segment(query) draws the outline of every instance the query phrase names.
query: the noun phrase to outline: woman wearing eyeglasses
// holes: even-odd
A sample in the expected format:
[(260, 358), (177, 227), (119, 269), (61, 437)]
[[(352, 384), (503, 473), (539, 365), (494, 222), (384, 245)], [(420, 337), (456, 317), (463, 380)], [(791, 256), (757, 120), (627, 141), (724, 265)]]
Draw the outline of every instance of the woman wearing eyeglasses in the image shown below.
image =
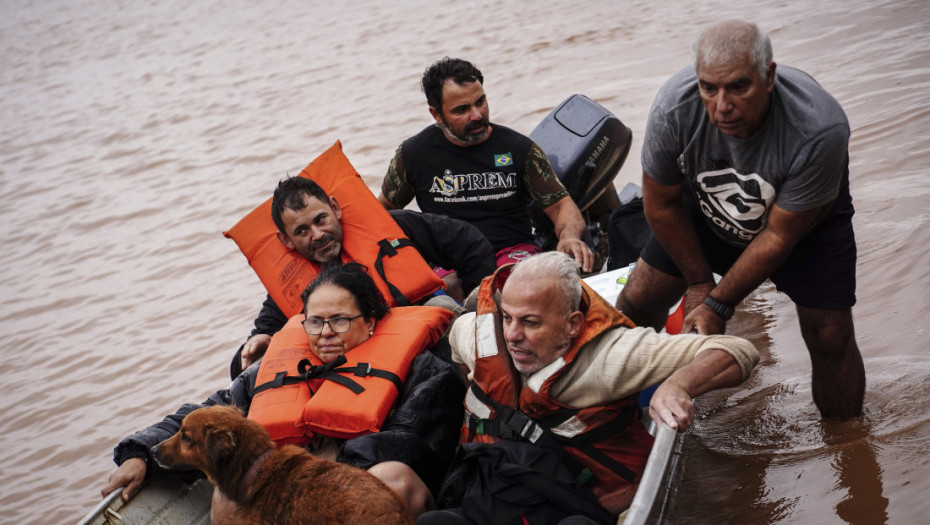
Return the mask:
[[(352, 263), (324, 271), (303, 293), (304, 315), (292, 318), (274, 338), (261, 364), (245, 370), (229, 388), (215, 393), (201, 405), (186, 405), (159, 423), (124, 439), (114, 450), (114, 459), (120, 466), (109, 478), (102, 495), (124, 486), (123, 499), (128, 499), (146, 477), (162, 474), (148, 452), (151, 447), (175, 433), (186, 414), (202, 405), (235, 404), (264, 425), (277, 442), (304, 444), (313, 454), (368, 469), (399, 494), (414, 518), (432, 506), (431, 488), (436, 491), (458, 441), (464, 386), (455, 367), (427, 351), (448, 324), (450, 313), (424, 306), (389, 309), (363, 266)], [(231, 513), (230, 502), (215, 492), (212, 513), (215, 524)]]
[(308, 285), (302, 296), (305, 307), (306, 320), (301, 323), (309, 337), (310, 349), (323, 363), (328, 363), (365, 341), (371, 336), (376, 325), (389, 311), (386, 303), (361, 265), (352, 263), (323, 272), (320, 276)]

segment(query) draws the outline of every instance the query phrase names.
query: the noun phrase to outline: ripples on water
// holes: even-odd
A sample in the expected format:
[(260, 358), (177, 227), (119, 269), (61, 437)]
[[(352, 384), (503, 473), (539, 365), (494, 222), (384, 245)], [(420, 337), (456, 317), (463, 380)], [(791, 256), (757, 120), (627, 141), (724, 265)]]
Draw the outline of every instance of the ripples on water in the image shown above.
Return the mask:
[[(0, 427), (0, 509), (8, 522), (74, 522), (98, 500), (97, 492), (112, 469), (110, 450), (121, 437), (224, 385), (229, 355), (247, 333), (262, 296), (261, 286), (232, 242), (219, 234), (267, 196), (277, 180), (297, 171), (337, 139), (371, 187), (376, 187), (396, 144), (431, 121), (418, 90), (419, 73), (432, 61), (446, 54), (471, 58), (484, 70), (494, 119), (527, 134), (551, 108), (572, 93), (584, 93), (605, 105), (634, 130), (633, 153), (618, 178), (618, 187), (639, 179), (638, 153), (648, 107), (661, 82), (686, 63), (695, 28), (715, 20), (733, 4), (721, 1), (553, 4), (485, 2), (423, 7), (416, 2), (313, 5), (297, 1), (232, 5), (215, 1), (155, 3), (47, 0), (3, 3), (0, 30), (4, 53), (0, 54), (0, 240), (0, 326), (7, 358), (2, 374), (4, 413)], [(703, 417), (688, 440), (684, 479), (671, 520), (680, 523), (915, 523), (928, 515), (928, 363), (925, 358), (928, 254), (927, 116), (930, 111), (930, 8), (924, 2), (851, 1), (840, 4), (761, 1), (738, 14), (757, 21), (773, 36), (776, 60), (808, 70), (841, 101), (853, 124), (852, 172), (860, 256), (860, 303), (854, 311), (869, 378), (864, 420), (835, 426), (820, 423), (810, 400), (809, 365), (790, 302), (766, 287), (740, 311), (730, 331), (748, 336), (764, 351), (763, 365), (745, 387), (708, 396), (701, 404)]]

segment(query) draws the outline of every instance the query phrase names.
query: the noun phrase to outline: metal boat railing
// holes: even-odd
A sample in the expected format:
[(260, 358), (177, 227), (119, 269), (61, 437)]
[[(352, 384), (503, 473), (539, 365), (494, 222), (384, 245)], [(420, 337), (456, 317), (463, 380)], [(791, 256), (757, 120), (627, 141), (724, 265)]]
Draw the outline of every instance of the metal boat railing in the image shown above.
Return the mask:
[(672, 479), (680, 456), (680, 441), (678, 432), (663, 422), (659, 422), (657, 427), (655, 421), (649, 421), (649, 431), (655, 439), (644, 473), (630, 508), (619, 516), (618, 525), (640, 525), (653, 524), (658, 522), (668, 499), (671, 488)]
[(77, 524), (82, 525), (210, 525), (210, 509), (213, 487), (207, 480), (203, 479), (190, 483), (170, 478), (146, 481), (144, 498), (134, 498), (131, 505), (123, 502), (120, 496), (122, 489), (116, 489), (105, 498)]

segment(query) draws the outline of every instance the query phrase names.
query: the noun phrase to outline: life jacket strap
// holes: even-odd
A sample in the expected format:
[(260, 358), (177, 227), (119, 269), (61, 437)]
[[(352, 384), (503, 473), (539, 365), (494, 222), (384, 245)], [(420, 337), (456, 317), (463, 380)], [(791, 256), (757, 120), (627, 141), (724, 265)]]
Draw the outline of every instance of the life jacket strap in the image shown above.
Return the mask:
[(465, 424), (472, 435), (489, 435), (505, 439), (517, 441), (525, 441), (535, 444), (543, 437), (545, 430), (537, 424), (523, 412), (518, 410), (508, 410), (506, 416), (502, 417), (487, 419), (480, 418), (470, 413), (465, 412)]
[(379, 251), (375, 261), (375, 268), (378, 274), (387, 286), (397, 306), (409, 306), (413, 303), (392, 283), (388, 279), (385, 272), (383, 259), (386, 257), (395, 257), (398, 253), (397, 248), (408, 247), (416, 249), (415, 245), (408, 239), (404, 238), (390, 240), (384, 239), (378, 241)]
[[(638, 407), (634, 404), (624, 408), (617, 417), (600, 427), (573, 437), (565, 437), (552, 433), (551, 428), (558, 425), (545, 424), (540, 420), (535, 420), (516, 408), (502, 405), (486, 394), (476, 383), (472, 383), (471, 388), (476, 397), (494, 410), (498, 417), (487, 419), (478, 417), (466, 411), (465, 420), (469, 441), (475, 434), (483, 434), (505, 439), (526, 441), (538, 446), (555, 450), (561, 454), (564, 460), (571, 457), (564, 451), (566, 446), (574, 448), (633, 484), (637, 477), (635, 473), (597, 448), (595, 444), (617, 434), (627, 428), (639, 411)], [(547, 424), (556, 421), (560, 423), (575, 415), (578, 411), (567, 409), (559, 409), (554, 415), (546, 416)], [(580, 481), (584, 477), (586, 482), (593, 482), (593, 473), (585, 468), (578, 475)], [(576, 460), (568, 463), (579, 465)], [(582, 469), (575, 468), (575, 473)]]
[(302, 383), (305, 381), (303, 377), (299, 376), (287, 376), (285, 372), (278, 372), (275, 376), (273, 380), (267, 382), (256, 386), (253, 392), (253, 396), (263, 391), (284, 386)]
[(252, 396), (266, 390), (283, 386), (308, 382), (312, 379), (320, 379), (329, 380), (344, 386), (357, 395), (365, 391), (364, 387), (352, 379), (340, 374), (352, 374), (357, 377), (373, 376), (390, 381), (399, 391), (402, 387), (402, 379), (396, 374), (387, 370), (373, 368), (370, 363), (359, 363), (355, 366), (339, 367), (348, 361), (344, 355), (324, 365), (313, 365), (309, 359), (303, 359), (298, 364), (298, 376), (287, 376), (285, 372), (278, 372), (271, 381), (256, 386)]

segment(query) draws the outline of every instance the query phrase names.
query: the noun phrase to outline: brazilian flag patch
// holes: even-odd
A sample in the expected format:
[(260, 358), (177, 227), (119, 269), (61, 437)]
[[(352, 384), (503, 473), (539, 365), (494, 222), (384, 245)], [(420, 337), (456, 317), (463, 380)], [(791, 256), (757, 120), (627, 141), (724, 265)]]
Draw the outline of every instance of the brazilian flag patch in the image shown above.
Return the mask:
[(494, 155), (494, 160), (495, 166), (513, 166), (513, 161), (510, 152), (506, 153)]

